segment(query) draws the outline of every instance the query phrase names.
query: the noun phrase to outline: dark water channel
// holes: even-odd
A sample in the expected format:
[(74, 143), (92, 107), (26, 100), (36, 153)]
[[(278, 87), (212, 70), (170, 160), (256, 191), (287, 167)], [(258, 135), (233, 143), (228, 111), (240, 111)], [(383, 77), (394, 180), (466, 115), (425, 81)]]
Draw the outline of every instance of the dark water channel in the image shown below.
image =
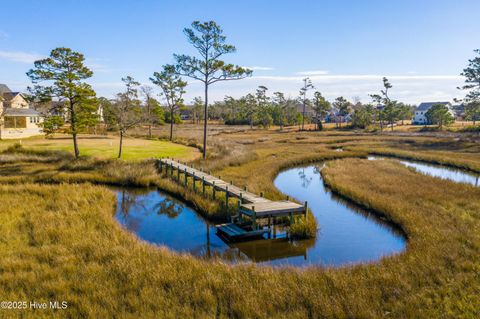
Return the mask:
[(302, 201), (309, 200), (309, 206), (320, 225), (316, 239), (292, 241), (287, 239), (285, 231), (278, 227), (276, 231), (277, 239), (262, 239), (238, 243), (229, 243), (217, 236), (215, 226), (204, 219), (191, 208), (178, 200), (157, 190), (133, 189), (125, 189), (117, 190), (117, 207), (116, 218), (126, 228), (135, 233), (142, 239), (153, 244), (164, 245), (176, 251), (189, 253), (202, 258), (218, 257), (232, 262), (253, 261), (261, 264), (302, 266), (311, 265), (330, 265), (337, 266), (350, 263), (374, 261), (384, 256), (400, 252), (405, 249), (406, 242), (403, 236), (390, 226), (372, 214), (349, 202), (335, 196), (324, 186), (319, 170), (319, 165), (290, 169), (279, 174), (274, 183), (282, 192)]
[[(475, 173), (460, 169), (439, 165), (422, 162), (412, 161), (403, 159), (398, 161), (408, 167), (414, 168), (417, 172), (439, 178), (444, 179), (450, 180), (459, 183), (463, 183), (472, 185), (478, 187), (480, 186), (480, 175)], [(367, 158), (370, 160), (381, 160), (385, 158), (383, 157), (375, 156), (371, 156)]]

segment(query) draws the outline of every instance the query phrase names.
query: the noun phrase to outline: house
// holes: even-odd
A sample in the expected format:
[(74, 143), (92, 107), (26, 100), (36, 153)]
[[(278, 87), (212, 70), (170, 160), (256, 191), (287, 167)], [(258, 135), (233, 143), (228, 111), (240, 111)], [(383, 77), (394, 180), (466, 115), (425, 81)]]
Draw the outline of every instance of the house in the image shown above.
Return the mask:
[(8, 139), (23, 138), (41, 134), (42, 133), (41, 124), (43, 120), (39, 113), (35, 110), (31, 108), (29, 104), (21, 93), (17, 92), (12, 92), (5, 84), (0, 84), (0, 139)]
[(328, 123), (342, 123), (351, 122), (352, 118), (352, 114), (340, 115), (340, 111), (335, 107), (332, 107), (332, 108), (326, 116), (325, 118), (325, 122)]
[(455, 119), (459, 121), (464, 120), (465, 118), (465, 106), (463, 103), (461, 104), (452, 105), (451, 109), (455, 115)]
[(182, 121), (186, 121), (192, 119), (193, 112), (191, 107), (185, 106), (186, 107), (182, 107), (179, 112), (180, 113), (180, 117)]
[[(312, 118), (315, 116), (315, 112), (311, 106), (307, 103), (305, 106), (305, 117), (308, 118)], [(297, 112), (301, 114), (303, 114), (303, 103), (297, 103), (295, 106)]]
[(454, 118), (455, 118), (455, 114), (452, 109), (452, 104), (449, 102), (423, 102), (415, 109), (414, 116), (412, 120), (412, 124), (418, 124), (420, 125), (429, 124), (428, 119), (427, 121), (426, 115), (427, 111), (434, 105), (440, 104), (443, 105), (447, 106), (447, 107)]

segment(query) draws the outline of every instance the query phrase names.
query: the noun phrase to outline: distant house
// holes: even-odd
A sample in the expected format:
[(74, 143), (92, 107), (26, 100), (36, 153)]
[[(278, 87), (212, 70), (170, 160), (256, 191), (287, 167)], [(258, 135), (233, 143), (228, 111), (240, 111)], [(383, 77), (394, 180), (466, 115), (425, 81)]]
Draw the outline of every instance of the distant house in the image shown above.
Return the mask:
[(349, 122), (352, 120), (352, 116), (351, 114), (341, 115), (339, 110), (337, 108), (333, 107), (332, 108), (326, 116), (325, 118), (325, 122), (328, 123), (344, 123)]
[(464, 120), (465, 118), (465, 105), (463, 104), (455, 104), (457, 105), (452, 105), (452, 108), (451, 108), (455, 115), (456, 120)]
[[(311, 106), (307, 104), (305, 107), (305, 117), (308, 118), (312, 118), (315, 116), (315, 112)], [(301, 103), (297, 103), (295, 106), (296, 109), (298, 113), (303, 114), (303, 104)]]
[(447, 106), (447, 107), (454, 118), (455, 118), (455, 114), (452, 109), (452, 104), (449, 102), (423, 102), (415, 109), (414, 116), (412, 120), (412, 124), (422, 125), (427, 124), (429, 124), (428, 120), (426, 116), (427, 111), (434, 105), (440, 104), (443, 105)]
[(41, 134), (42, 130), (40, 124), (43, 120), (39, 113), (35, 110), (31, 108), (29, 104), (21, 93), (17, 92), (12, 92), (5, 84), (0, 84), (0, 139), (8, 139), (23, 138)]
[(180, 109), (180, 117), (182, 121), (186, 121), (192, 119), (192, 113), (193, 115), (192, 108), (190, 106), (186, 106)]

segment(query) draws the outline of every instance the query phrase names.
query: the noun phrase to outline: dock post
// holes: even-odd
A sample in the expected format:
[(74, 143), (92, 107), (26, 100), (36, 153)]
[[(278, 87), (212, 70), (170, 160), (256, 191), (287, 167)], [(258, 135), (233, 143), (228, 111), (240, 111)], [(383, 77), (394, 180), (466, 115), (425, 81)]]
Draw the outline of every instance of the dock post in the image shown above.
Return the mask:
[(247, 191), (247, 186), (244, 186), (244, 191)]
[(290, 198), (287, 194), (286, 199), (288, 202), (290, 199)]
[(252, 206), (252, 213), (253, 211), (252, 218), (252, 226), (253, 230), (256, 230), (257, 228), (256, 219), (256, 215), (255, 208), (256, 207)]
[(188, 179), (187, 168), (185, 168), (184, 171), (184, 178), (185, 186), (189, 185), (188, 184)]
[(260, 192), (260, 197), (264, 198), (262, 197), (264, 197), (264, 193), (262, 192)]
[(239, 203), (242, 204), (243, 202), (243, 193), (240, 193), (239, 198)]
[(304, 216), (306, 220), (308, 209), (308, 201), (305, 201), (304, 206), (305, 209)]
[(225, 197), (226, 197), (225, 200), (225, 205), (228, 210), (229, 200), (229, 193), (228, 186), (226, 186)]
[(275, 239), (277, 237), (276, 230), (276, 218), (274, 215), (273, 220), (273, 238)]
[(213, 181), (212, 184), (212, 189), (213, 199), (216, 199), (216, 192), (215, 185), (215, 181)]
[(178, 164), (177, 169), (177, 181), (180, 182), (180, 167)]
[(196, 180), (195, 173), (194, 171), (192, 176), (193, 182), (193, 191), (196, 192)]
[(202, 192), (204, 196), (205, 194), (205, 176), (202, 176)]
[(160, 159), (159, 164), (159, 170), (161, 174), (162, 172), (162, 162)]
[(238, 217), (238, 221), (241, 222), (242, 222), (241, 204), (240, 200), (239, 199), (237, 203)]
[(271, 217), (272, 216), (268, 215), (268, 231), (269, 229), (268, 237), (270, 240), (271, 234)]

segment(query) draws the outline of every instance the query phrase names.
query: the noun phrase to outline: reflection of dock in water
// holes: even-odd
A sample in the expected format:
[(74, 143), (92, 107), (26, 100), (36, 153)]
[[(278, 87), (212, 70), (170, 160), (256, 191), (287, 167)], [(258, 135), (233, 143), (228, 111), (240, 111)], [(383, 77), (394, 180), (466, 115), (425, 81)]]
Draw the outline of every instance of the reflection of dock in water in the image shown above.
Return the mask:
[(262, 262), (294, 257), (302, 257), (307, 261), (307, 249), (314, 244), (314, 240), (303, 240), (299, 242), (291, 241), (285, 238), (280, 238), (278, 239), (263, 239), (251, 241), (237, 242), (232, 243), (227, 241), (227, 243), (230, 247), (237, 250), (239, 259), (244, 259), (245, 255), (250, 260), (256, 262)]
[(306, 261), (307, 257), (307, 250), (308, 246), (304, 240), (302, 243), (296, 243), (283, 238), (279, 239), (261, 240), (231, 244), (231, 247), (237, 248), (251, 260), (257, 262), (262, 262), (294, 257), (303, 257)]

